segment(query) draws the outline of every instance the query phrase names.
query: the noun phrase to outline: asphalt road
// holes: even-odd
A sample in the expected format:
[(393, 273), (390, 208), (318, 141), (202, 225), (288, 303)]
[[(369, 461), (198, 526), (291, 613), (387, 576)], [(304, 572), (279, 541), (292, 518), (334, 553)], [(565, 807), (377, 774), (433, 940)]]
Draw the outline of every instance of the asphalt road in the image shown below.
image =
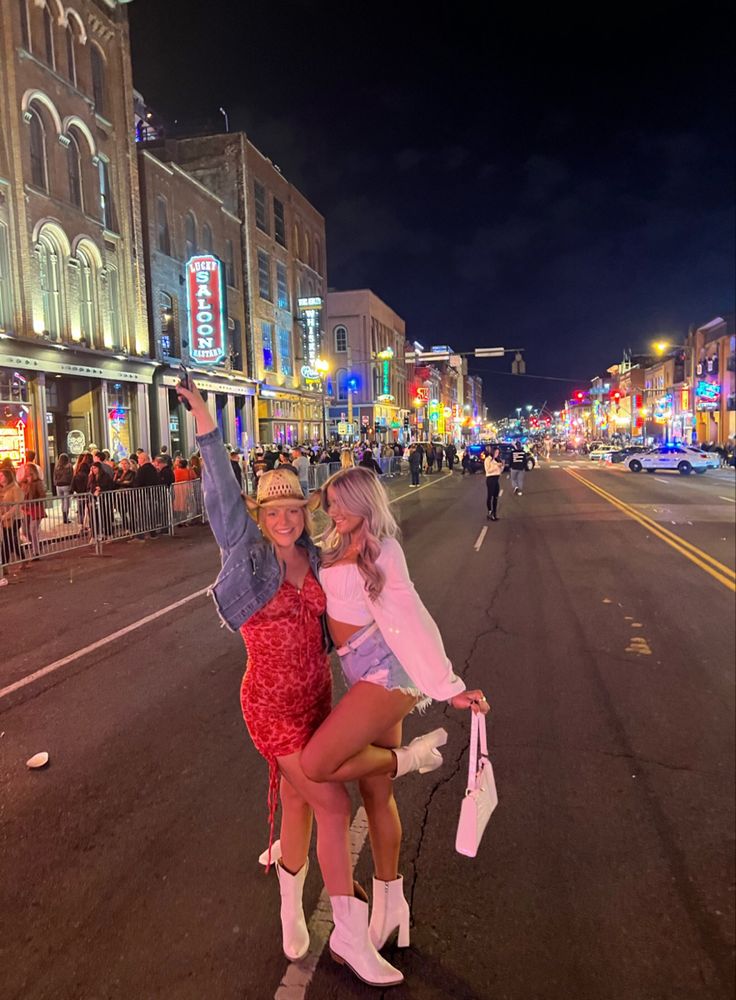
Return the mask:
[[(497, 524), (485, 520), (483, 476), (434, 476), (407, 496), (404, 483), (391, 485), (413, 579), (440, 625), (456, 668), (470, 685), (482, 685), (492, 701), (490, 743), (501, 801), (474, 862), (454, 853), (454, 829), (466, 775), (468, 719), (439, 704), (406, 725), (407, 736), (442, 723), (451, 732), (443, 769), (396, 785), (406, 833), (402, 863), (413, 912), (412, 948), (387, 951), (408, 977), (392, 997), (515, 1000), (685, 1000), (733, 996), (734, 766), (734, 594), (727, 571), (734, 566), (734, 480), (731, 472), (665, 479), (562, 459), (528, 474), (523, 497), (513, 497), (506, 481)], [(266, 840), (266, 769), (245, 734), (237, 698), (244, 657), (241, 639), (221, 630), (209, 599), (201, 595), (26, 684), (27, 676), (203, 589), (216, 573), (218, 553), (205, 527), (168, 537), (35, 564), (0, 592), (0, 996), (5, 1000), (321, 1000), (379, 996), (322, 954), (314, 969), (289, 968), (280, 951), (277, 887), (255, 862)], [(314, 863), (307, 882), (305, 909), (313, 913), (322, 887)], [(31, 773), (24, 761), (39, 749), (52, 754), (48, 769)], [(370, 884), (368, 847), (358, 855), (357, 877)]]

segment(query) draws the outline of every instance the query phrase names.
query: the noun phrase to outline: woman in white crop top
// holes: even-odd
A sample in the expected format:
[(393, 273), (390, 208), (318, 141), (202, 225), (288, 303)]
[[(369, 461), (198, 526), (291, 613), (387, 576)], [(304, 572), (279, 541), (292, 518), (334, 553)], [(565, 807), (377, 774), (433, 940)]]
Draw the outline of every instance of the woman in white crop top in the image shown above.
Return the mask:
[(333, 523), (323, 545), (320, 581), (327, 599), (327, 619), (349, 689), (301, 752), (301, 765), (311, 780), (341, 782), (358, 779), (368, 818), (375, 871), (370, 931), (374, 947), (381, 948), (390, 934), (398, 928), (400, 947), (409, 945), (409, 909), (403, 895), (402, 877), (398, 873), (401, 825), (393, 794), (392, 779), (414, 770), (424, 773), (439, 767), (443, 760), (437, 748), (448, 740), (445, 729), (437, 729), (402, 746), (402, 720), (416, 707), (423, 709), (432, 699), (449, 701), (455, 708), (486, 712), (489, 706), (481, 690), (466, 691), (464, 682), (454, 674), (437, 626), (414, 589), (397, 535), (398, 530), (381, 483), (370, 470), (358, 467), (337, 472), (322, 488), (323, 508)]

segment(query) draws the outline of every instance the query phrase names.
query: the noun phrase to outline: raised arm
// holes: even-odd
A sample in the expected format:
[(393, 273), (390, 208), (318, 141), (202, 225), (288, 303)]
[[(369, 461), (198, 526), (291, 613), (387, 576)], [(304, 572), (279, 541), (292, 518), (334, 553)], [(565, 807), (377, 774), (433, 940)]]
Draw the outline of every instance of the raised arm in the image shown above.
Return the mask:
[(234, 475), (218, 428), (202, 396), (194, 383), (190, 381), (191, 388), (187, 389), (180, 384), (176, 388), (178, 395), (189, 403), (196, 423), (197, 441), (202, 457), (202, 481), (207, 515), (215, 538), (222, 552), (226, 553), (245, 536), (252, 535), (253, 540), (258, 539), (258, 528), (247, 512), (238, 483)]

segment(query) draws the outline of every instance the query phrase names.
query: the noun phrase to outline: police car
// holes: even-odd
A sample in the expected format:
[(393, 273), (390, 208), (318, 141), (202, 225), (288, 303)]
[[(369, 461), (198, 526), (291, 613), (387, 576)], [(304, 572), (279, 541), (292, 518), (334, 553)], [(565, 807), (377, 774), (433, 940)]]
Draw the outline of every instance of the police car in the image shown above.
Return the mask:
[(710, 466), (707, 455), (682, 446), (670, 445), (655, 448), (631, 458), (628, 463), (628, 467), (633, 472), (638, 473), (643, 469), (649, 473), (653, 473), (657, 471), (676, 471), (683, 475), (687, 475), (694, 471), (698, 474), (704, 474)]

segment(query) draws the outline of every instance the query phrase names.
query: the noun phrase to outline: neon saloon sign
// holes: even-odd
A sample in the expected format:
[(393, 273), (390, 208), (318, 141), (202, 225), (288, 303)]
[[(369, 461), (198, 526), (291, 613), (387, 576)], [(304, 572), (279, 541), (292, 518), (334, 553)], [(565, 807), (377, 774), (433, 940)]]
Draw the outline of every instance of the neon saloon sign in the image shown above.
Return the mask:
[(192, 360), (201, 365), (214, 365), (220, 363), (225, 357), (226, 325), (226, 296), (223, 263), (213, 254), (192, 256), (186, 266), (187, 301), (189, 325), (189, 353)]

